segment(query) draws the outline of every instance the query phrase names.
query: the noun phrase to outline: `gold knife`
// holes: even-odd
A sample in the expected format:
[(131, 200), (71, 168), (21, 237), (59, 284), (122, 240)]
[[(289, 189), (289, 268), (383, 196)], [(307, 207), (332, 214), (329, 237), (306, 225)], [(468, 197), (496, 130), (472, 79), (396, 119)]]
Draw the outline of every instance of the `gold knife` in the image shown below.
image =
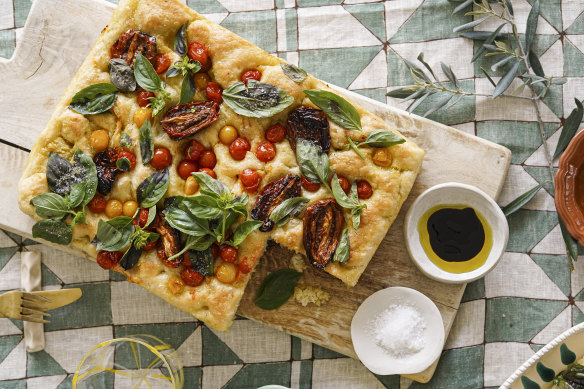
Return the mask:
[(52, 310), (69, 304), (79, 299), (82, 295), (82, 290), (79, 288), (73, 288), (69, 289), (51, 290), (27, 292), (29, 293), (49, 299), (52, 302), (43, 303), (43, 305), (47, 307), (47, 310)]

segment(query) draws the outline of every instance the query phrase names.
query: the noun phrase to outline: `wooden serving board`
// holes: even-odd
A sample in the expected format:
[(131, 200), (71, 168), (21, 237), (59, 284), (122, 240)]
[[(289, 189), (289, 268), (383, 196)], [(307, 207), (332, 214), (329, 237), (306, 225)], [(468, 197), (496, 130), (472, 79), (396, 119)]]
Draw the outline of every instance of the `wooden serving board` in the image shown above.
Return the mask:
[[(496, 199), (500, 192), (510, 163), (510, 151), (503, 147), (445, 126), (388, 106), (340, 88), (339, 91), (383, 118), (387, 123), (397, 128), (427, 152), (422, 171), (400, 213), (356, 287), (348, 288), (341, 281), (310, 267), (305, 270), (301, 283), (319, 286), (331, 295), (331, 300), (319, 307), (312, 305), (305, 307), (292, 301), (275, 311), (264, 311), (254, 306), (253, 299), (260, 282), (268, 272), (287, 266), (292, 253), (276, 245), (272, 245), (257, 267), (251, 279), (239, 309), (239, 314), (355, 358), (350, 335), (350, 325), (353, 314), (364, 299), (376, 291), (389, 286), (404, 286), (416, 289), (430, 297), (437, 305), (443, 317), (446, 335), (450, 330), (466, 285), (443, 284), (425, 277), (413, 264), (409, 258), (404, 244), (403, 227), (404, 214), (414, 199), (426, 188), (440, 183), (452, 181), (475, 185)], [(45, 126), (58, 100), (112, 14), (112, 5), (101, 0), (44, 0), (34, 2), (19, 44), (12, 59), (7, 61), (0, 58), (0, 72), (3, 76), (3, 90), (0, 96), (0, 140), (5, 144), (0, 144), (0, 227), (25, 236), (30, 237), (33, 220), (19, 211), (17, 204), (17, 186), (28, 152)], [(425, 371), (408, 377), (417, 381), (426, 382), (431, 378), (437, 362)]]

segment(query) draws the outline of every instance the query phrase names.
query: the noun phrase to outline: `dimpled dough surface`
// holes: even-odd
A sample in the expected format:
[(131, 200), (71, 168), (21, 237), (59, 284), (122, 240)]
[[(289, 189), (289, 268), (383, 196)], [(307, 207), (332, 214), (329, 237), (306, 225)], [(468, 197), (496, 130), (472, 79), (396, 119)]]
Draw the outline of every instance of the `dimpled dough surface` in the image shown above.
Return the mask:
[[(225, 29), (207, 20), (186, 6), (174, 0), (126, 0), (120, 2), (109, 23), (63, 95), (48, 124), (32, 149), (19, 185), (20, 208), (26, 213), (35, 217), (30, 201), (35, 196), (48, 192), (45, 171), (49, 152), (55, 152), (70, 160), (75, 150), (80, 149), (91, 158), (95, 154), (89, 144), (89, 136), (95, 129), (106, 129), (110, 135), (110, 146), (119, 144), (120, 131), (125, 131), (132, 139), (137, 162), (134, 171), (118, 175), (109, 197), (123, 201), (134, 199), (137, 186), (154, 171), (153, 167), (142, 165), (138, 144), (139, 132), (132, 115), (139, 108), (135, 93), (120, 93), (110, 113), (84, 116), (66, 108), (74, 94), (85, 87), (100, 82), (111, 82), (108, 70), (109, 49), (122, 33), (131, 28), (156, 36), (158, 53), (169, 55), (173, 63), (181, 58), (173, 50), (174, 35), (179, 28), (188, 19), (188, 41), (199, 41), (207, 46), (213, 63), (209, 73), (211, 79), (226, 88), (237, 81), (245, 69), (256, 68), (262, 72), (261, 81), (280, 87), (294, 98), (294, 103), (282, 112), (269, 118), (258, 119), (239, 116), (223, 103), (218, 121), (192, 137), (178, 141), (171, 140), (161, 128), (159, 120), (155, 120), (152, 130), (155, 146), (168, 148), (173, 156), (170, 172), (170, 184), (166, 196), (184, 195), (184, 181), (176, 173), (185, 145), (194, 138), (215, 152), (217, 159), (216, 174), (236, 195), (244, 192), (237, 175), (245, 168), (255, 169), (261, 177), (261, 187), (290, 173), (300, 175), (294, 152), (286, 140), (276, 144), (276, 158), (268, 163), (259, 162), (254, 152), (258, 144), (264, 140), (264, 131), (274, 123), (285, 124), (288, 114), (299, 105), (314, 106), (302, 92), (306, 89), (331, 90), (323, 83), (310, 75), (301, 83), (295, 83), (283, 74), (280, 60)], [(385, 124), (382, 120), (353, 103), (361, 115), (363, 132), (345, 130), (330, 121), (331, 149), (329, 154), (331, 169), (350, 180), (365, 179), (371, 183), (374, 195), (365, 201), (367, 208), (363, 212), (358, 233), (349, 228), (350, 258), (346, 264), (330, 263), (324, 270), (351, 286), (355, 285), (389, 228), (410, 190), (421, 167), (424, 152), (411, 141), (389, 148), (393, 161), (391, 167), (379, 167), (372, 162), (370, 147), (361, 148), (366, 160), (361, 159), (354, 151), (344, 149), (346, 135), (362, 142), (370, 131), (381, 128), (399, 132)], [(199, 287), (188, 287), (181, 281), (180, 268), (168, 268), (156, 257), (155, 249), (143, 254), (135, 268), (125, 271), (119, 266), (114, 269), (126, 275), (128, 279), (219, 330), (227, 330), (231, 324), (249, 277), (241, 272), (233, 284), (223, 284), (214, 277), (207, 277)], [(239, 247), (239, 260), (253, 266), (264, 252), (268, 238), (303, 255), (302, 218), (291, 219), (288, 224), (269, 233), (253, 231)], [(251, 143), (251, 150), (242, 161), (236, 161), (230, 155), (227, 147), (218, 141), (218, 132), (224, 125), (232, 125)], [(96, 232), (98, 221), (104, 214), (94, 214), (87, 210), (87, 224), (74, 227), (72, 245), (86, 252), (94, 260), (97, 253), (91, 242)], [(167, 107), (179, 103), (181, 76), (165, 80), (173, 101)], [(332, 197), (322, 186), (317, 192), (303, 191), (302, 195), (312, 201)], [(197, 90), (193, 101), (205, 100), (204, 91)], [(252, 194), (248, 203), (248, 212), (254, 207), (256, 195)], [(350, 214), (345, 211), (345, 219), (350, 221)]]

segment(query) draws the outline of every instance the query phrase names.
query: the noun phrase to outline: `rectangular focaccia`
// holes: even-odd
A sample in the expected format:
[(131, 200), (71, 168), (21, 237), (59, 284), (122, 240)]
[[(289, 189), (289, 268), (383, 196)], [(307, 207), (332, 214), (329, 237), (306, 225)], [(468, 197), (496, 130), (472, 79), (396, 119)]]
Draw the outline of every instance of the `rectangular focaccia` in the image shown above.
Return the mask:
[[(119, 213), (119, 206), (137, 200), (140, 185), (168, 163), (168, 187), (156, 208), (168, 212), (164, 199), (173, 196), (198, 197), (202, 192), (189, 193), (196, 184), (185, 181), (189, 173), (200, 166), (210, 166), (218, 179), (235, 195), (248, 193), (247, 212), (254, 218), (261, 214), (262, 228), (253, 230), (232, 252), (214, 252), (210, 265), (215, 274), (193, 280), (190, 260), (168, 261), (167, 239), (175, 238), (175, 250), (189, 237), (171, 227), (169, 235), (159, 226), (169, 213), (159, 213), (152, 230), (160, 234), (156, 249), (143, 250), (136, 263), (122, 267), (117, 256), (99, 260), (100, 265), (124, 273), (128, 279), (219, 330), (228, 330), (253, 268), (265, 250), (268, 239), (306, 255), (325, 271), (350, 286), (355, 285), (396, 217), (420, 170), (424, 152), (409, 139), (388, 147), (363, 145), (358, 148), (362, 156), (348, 146), (350, 140), (363, 143), (374, 130), (390, 131), (398, 138), (401, 134), (378, 117), (349, 101), (358, 114), (363, 130), (347, 129), (318, 109), (304, 90), (332, 91), (325, 83), (292, 67), (297, 76), (290, 78), (284, 71), (284, 61), (267, 53), (238, 36), (203, 17), (177, 0), (122, 0), (88, 56), (71, 82), (31, 152), (19, 184), (19, 198), (22, 211), (40, 220), (31, 200), (51, 191), (47, 179), (48, 159), (57, 155), (75, 164), (74, 154), (79, 149), (103, 168), (103, 146), (110, 150), (107, 172), (116, 171), (110, 190), (102, 184), (103, 169), (98, 172), (98, 194), (86, 207), (78, 206), (74, 212), (85, 210), (85, 225), (81, 219), (72, 229), (71, 244), (95, 259), (98, 255), (94, 240), (100, 223)], [(112, 107), (103, 113), (83, 114), (71, 103), (77, 93), (90, 85), (112, 82), (108, 63), (112, 57), (122, 57), (128, 65), (137, 63), (139, 51), (159, 70), (169, 64), (197, 58), (203, 68), (192, 78), (196, 91), (185, 108), (173, 117), (171, 113), (181, 97), (183, 74), (172, 77), (159, 73), (168, 99), (158, 91), (150, 95), (144, 92), (103, 92), (99, 97), (116, 99)], [(351, 207), (341, 208), (325, 184), (299, 183), (306, 172), (299, 167), (297, 157), (299, 143), (313, 145), (330, 163), (330, 178), (334, 172), (347, 183), (360, 183), (353, 199), (362, 209), (359, 227), (354, 231)], [(251, 69), (252, 86), (271, 85), (283, 92), (288, 105), (268, 116), (256, 117), (236, 113), (225, 101), (230, 96), (217, 97), (217, 91), (228, 91)], [(308, 199), (308, 209), (294, 215), (282, 226), (266, 227), (266, 217), (284, 200), (277, 190), (270, 200), (267, 188), (277, 187), (275, 181), (292, 179), (294, 188), (286, 198), (303, 196)], [(139, 127), (151, 108), (141, 106), (148, 97), (157, 96), (165, 107), (152, 119), (151, 134), (155, 149), (166, 149), (172, 160), (164, 162), (165, 155), (145, 165)], [(194, 134), (177, 136), (190, 112), (195, 113), (209, 99), (218, 104), (218, 114)], [(201, 159), (182, 167), (194, 139), (214, 154), (216, 162)], [(175, 35), (187, 21), (186, 40), (197, 53), (182, 57), (176, 50)], [(340, 228), (348, 232), (348, 261), (331, 261), (342, 239)], [(73, 214), (44, 214), (39, 215), (56, 220), (49, 223), (71, 225)], [(274, 141), (266, 146), (266, 130), (278, 123), (288, 130), (287, 139), (276, 132), (268, 137)], [(315, 134), (312, 125), (328, 127), (327, 133)], [(73, 192), (57, 194), (73, 204)], [(240, 216), (231, 226), (231, 233), (246, 219)], [(136, 161), (125, 161), (122, 152), (131, 153)], [(233, 136), (245, 139), (248, 145), (232, 142)], [(68, 191), (87, 177), (72, 181)], [(52, 166), (48, 179), (56, 182)], [(228, 242), (230, 233), (226, 231), (221, 239)], [(32, 229), (40, 238), (47, 235)], [(222, 223), (219, 217), (208, 223)], [(103, 212), (103, 199), (109, 208)], [(155, 39), (154, 47), (147, 42)], [(75, 176), (75, 168), (68, 173)], [(289, 116), (294, 112), (296, 121)]]

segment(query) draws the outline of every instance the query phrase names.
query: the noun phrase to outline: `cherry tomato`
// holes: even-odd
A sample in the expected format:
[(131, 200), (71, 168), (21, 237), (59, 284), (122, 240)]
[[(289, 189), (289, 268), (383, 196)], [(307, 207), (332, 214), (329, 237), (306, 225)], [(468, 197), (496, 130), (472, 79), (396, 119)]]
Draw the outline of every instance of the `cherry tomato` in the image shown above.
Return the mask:
[(184, 160), (179, 163), (179, 164), (177, 168), (177, 171), (180, 177), (185, 180), (189, 177), (190, 177), (192, 172), (196, 172), (198, 169), (198, 164), (194, 161)]
[(372, 187), (371, 186), (369, 182), (365, 180), (358, 180), (357, 183), (357, 188), (358, 198), (363, 199), (367, 199), (371, 197), (373, 193)]
[(152, 250), (152, 249), (156, 248), (156, 247), (158, 243), (158, 239), (152, 242), (148, 242), (144, 247), (143, 245), (143, 250), (146, 251)]
[(112, 218), (117, 217), (122, 215), (123, 211), (123, 206), (122, 202), (116, 199), (111, 199), (107, 201), (105, 211), (106, 216), (111, 219)]
[(273, 144), (269, 141), (262, 141), (258, 146), (256, 151), (256, 155), (259, 160), (263, 162), (267, 162), (273, 160), (276, 154), (276, 150)]
[(211, 150), (205, 150), (201, 155), (199, 162), (200, 167), (205, 168), (213, 169), (215, 166), (217, 161), (215, 153)]
[(219, 104), (222, 102), (222, 94), (223, 90), (220, 85), (214, 82), (210, 82), (207, 84), (206, 91), (206, 95), (208, 99), (208, 100), (213, 101)]
[[(346, 194), (350, 193), (351, 185), (347, 179), (341, 176), (336, 176), (338, 177), (338, 181), (341, 187)], [(329, 181), (329, 185), (331, 185), (332, 180), (332, 176), (331, 179)]]
[(205, 146), (203, 145), (199, 142), (195, 140), (192, 140), (185, 148), (184, 152), (186, 160), (199, 161), (200, 158), (202, 153), (206, 150)]
[(109, 145), (109, 133), (105, 130), (101, 129), (92, 132), (90, 136), (90, 143), (92, 148), (97, 152), (105, 150)]
[(257, 191), (260, 182), (260, 178), (259, 174), (255, 171), (248, 168), (243, 170), (239, 177), (245, 190), (248, 192), (253, 192)]
[(198, 61), (201, 65), (200, 72), (204, 72), (208, 71), (211, 66), (211, 62), (209, 57), (209, 53), (207, 47), (203, 44), (196, 41), (188, 43), (188, 57), (194, 61)]
[(220, 250), (220, 254), (219, 254), (222, 260), (226, 262), (232, 263), (236, 262), (238, 254), (238, 253), (237, 249), (231, 246), (227, 245), (224, 245)]
[(248, 261), (243, 260), (240, 260), (237, 265), (241, 273), (246, 274), (250, 273), (253, 267), (253, 264), (248, 263)]
[(219, 256), (220, 249), (218, 244), (219, 243), (215, 242), (211, 245), (212, 254), (213, 252), (213, 257), (215, 258)]
[(181, 278), (185, 284), (189, 286), (194, 287), (198, 286), (204, 282), (205, 276), (202, 275), (191, 268), (185, 267), (181, 272)]
[(88, 204), (88, 207), (92, 213), (100, 213), (104, 212), (107, 204), (107, 201), (104, 196), (98, 193), (96, 193), (93, 198), (92, 198)]
[(135, 155), (131, 152), (123, 150), (118, 153), (118, 160), (122, 158), (126, 158), (129, 160), (130, 164), (130, 171), (134, 169), (136, 164), (136, 159)]
[(133, 217), (138, 209), (138, 204), (136, 201), (132, 200), (128, 200), (123, 203), (123, 205), (122, 212), (124, 216), (129, 217)]
[(265, 133), (265, 136), (267, 140), (273, 143), (277, 143), (280, 142), (285, 139), (287, 133), (285, 127), (280, 124), (274, 124), (267, 129)]
[(216, 173), (211, 169), (207, 168), (201, 168), (197, 171), (200, 172), (205, 173), (212, 177), (212, 178), (216, 179), (217, 177)]
[(241, 76), (241, 80), (247, 87), (248, 80), (253, 79), (257, 81), (261, 80), (262, 73), (258, 70), (246, 70)]
[(138, 104), (141, 107), (146, 107), (150, 104), (150, 100), (148, 100), (152, 97), (155, 97), (155, 94), (152, 92), (144, 90), (141, 90), (138, 94), (137, 98)]
[(111, 269), (117, 265), (123, 256), (123, 252), (119, 251), (109, 252), (111, 251), (104, 251), (102, 250), (98, 252), (96, 260), (99, 266), (106, 270)]
[(187, 178), (185, 183), (184, 190), (186, 195), (192, 195), (198, 191), (199, 189), (199, 185), (195, 178), (192, 175)]
[(188, 251), (183, 254), (183, 258), (181, 262), (181, 265), (188, 268), (191, 268), (192, 266), (190, 258), (190, 255)]
[(154, 58), (152, 62), (152, 64), (157, 74), (161, 74), (165, 72), (170, 66), (171, 65), (171, 61), (169, 57), (163, 54), (157, 54)]
[(232, 157), (237, 160), (242, 160), (245, 158), (246, 154), (251, 148), (250, 144), (246, 139), (239, 137), (233, 141), (229, 147), (229, 151)]
[(234, 264), (226, 262), (222, 262), (217, 268), (215, 274), (217, 279), (221, 282), (226, 284), (230, 284), (234, 282), (237, 278), (238, 274), (238, 268)]
[(134, 226), (138, 225), (138, 223), (141, 228), (145, 228), (148, 218), (149, 214), (149, 209), (145, 208), (142, 208), (139, 213), (137, 218), (133, 221)]
[(171, 152), (167, 149), (162, 147), (154, 149), (153, 157), (150, 162), (151, 166), (158, 170), (161, 170), (169, 166), (172, 160)]
[(306, 191), (313, 192), (317, 191), (320, 187), (320, 183), (314, 183), (310, 181), (304, 177), (302, 177), (301, 180), (301, 185)]

